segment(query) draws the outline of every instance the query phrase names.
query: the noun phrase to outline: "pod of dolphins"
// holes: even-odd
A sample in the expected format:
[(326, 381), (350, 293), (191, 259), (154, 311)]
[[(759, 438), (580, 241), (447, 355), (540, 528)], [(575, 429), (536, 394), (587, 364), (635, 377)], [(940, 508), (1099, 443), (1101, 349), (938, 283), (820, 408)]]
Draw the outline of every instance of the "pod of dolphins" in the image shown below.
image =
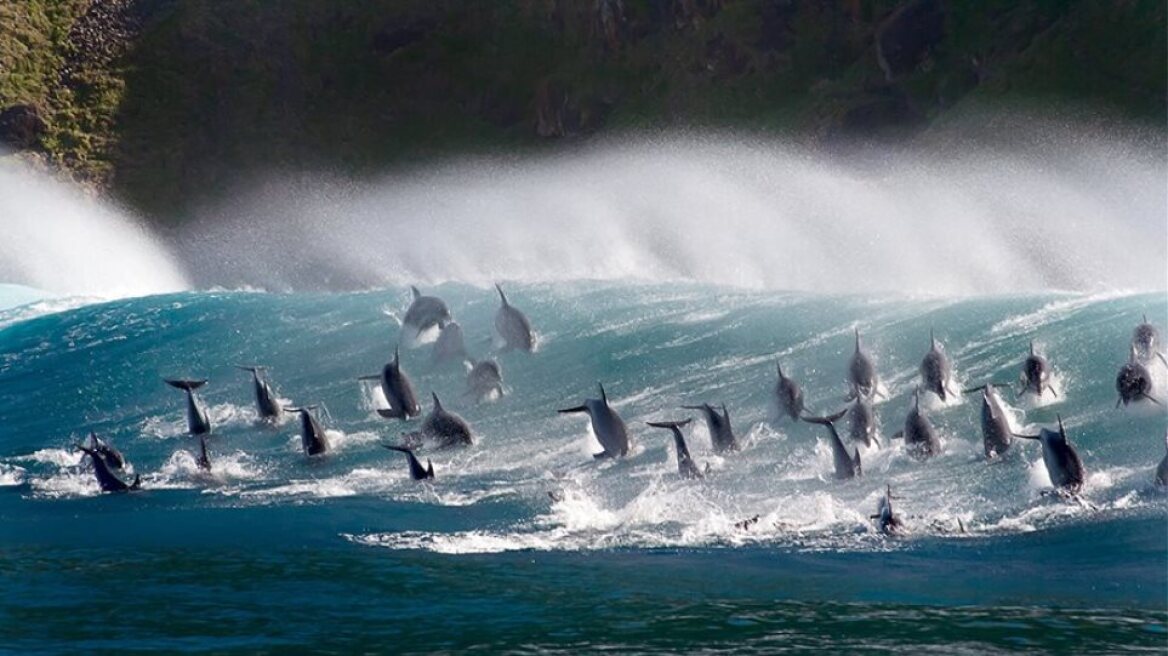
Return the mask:
[[(847, 480), (863, 476), (859, 445), (880, 447), (872, 398), (885, 397), (872, 357), (863, 349), (859, 330), (855, 330), (855, 348), (848, 365), (848, 405), (831, 416), (808, 415), (801, 386), (778, 365), (772, 400), (779, 417), (819, 425), (827, 429), (836, 479)], [(1074, 499), (1084, 483), (1086, 471), (1059, 415), (1057, 430), (1042, 427), (1036, 435), (1013, 433), (999, 389), (1013, 385), (989, 383), (961, 391), (966, 394), (981, 393), (980, 422), (986, 459), (997, 459), (1012, 448), (1015, 438), (1040, 442), (1045, 466), (1056, 494)], [(431, 365), (460, 359), (467, 368), (465, 396), (481, 401), (503, 395), (502, 369), (494, 359), (473, 360), (466, 350), (462, 330), (444, 301), (411, 287), (412, 301), (402, 321), (402, 336), (413, 340), (431, 328), (439, 330), (431, 351)], [(952, 388), (952, 365), (944, 348), (930, 330), (930, 347), (919, 366), (920, 379), (902, 429), (891, 437), (904, 440), (906, 453), (923, 461), (942, 452), (940, 439), (920, 401), (922, 394), (933, 393), (943, 402), (959, 393)], [(437, 450), (474, 445), (474, 433), (464, 418), (444, 407), (437, 394), (432, 392), (432, 408), (415, 431), (404, 433), (402, 444), (380, 444), (386, 449), (406, 455), (410, 478), (419, 481), (436, 478), (431, 460), (423, 467), (415, 452), (430, 443)], [(329, 453), (331, 446), (316, 405), (282, 406), (263, 365), (236, 366), (250, 374), (258, 418), (273, 425), (285, 412), (299, 415), (302, 449), (309, 458)], [(1133, 332), (1128, 358), (1116, 375), (1117, 407), (1144, 400), (1163, 405), (1152, 393), (1153, 385), (1148, 366), (1157, 358), (1168, 368), (1157, 329), (1145, 317)], [(598, 385), (599, 397), (558, 411), (563, 414), (586, 414), (601, 449), (594, 459), (627, 457), (632, 445), (626, 424), (610, 402), (602, 383)], [(409, 421), (423, 414), (411, 381), (401, 366), (400, 352), (397, 348), (380, 373), (358, 378), (378, 384), (389, 407), (375, 409), (382, 418)], [(75, 446), (90, 458), (98, 484), (103, 492), (127, 492), (141, 489), (140, 475), (128, 484), (114, 472), (125, 470), (126, 460), (114, 446), (91, 432), (88, 445)], [(501, 351), (536, 351), (536, 336), (526, 315), (508, 301), (501, 286), (495, 285), (501, 304), (493, 321)], [(209, 473), (213, 469), (205, 441), (213, 426), (198, 393), (208, 380), (165, 378), (164, 383), (185, 393), (188, 434), (199, 439), (198, 468)], [(722, 455), (741, 451), (725, 404), (682, 404), (681, 409), (700, 412), (708, 427), (713, 452)], [(1015, 396), (1055, 394), (1049, 364), (1030, 342)], [(689, 418), (647, 422), (648, 426), (670, 430), (680, 477), (700, 480), (710, 474), (709, 464), (700, 469), (691, 455), (682, 430), (693, 421)], [(888, 485), (872, 518), (880, 532), (892, 534), (904, 531), (903, 521), (893, 510), (893, 490)], [(1168, 488), (1168, 434), (1165, 435), (1166, 451), (1155, 472), (1155, 485)], [(841, 420), (847, 422), (846, 439), (855, 446), (851, 452), (836, 426)], [(759, 521), (755, 517), (736, 524), (743, 531)]]

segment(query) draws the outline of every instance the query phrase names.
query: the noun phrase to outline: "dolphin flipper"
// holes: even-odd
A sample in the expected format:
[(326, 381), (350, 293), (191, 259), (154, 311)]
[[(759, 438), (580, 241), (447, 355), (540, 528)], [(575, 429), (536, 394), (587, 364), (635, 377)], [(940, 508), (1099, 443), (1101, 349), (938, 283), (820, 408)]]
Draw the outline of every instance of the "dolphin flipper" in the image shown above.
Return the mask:
[(577, 413), (585, 413), (589, 411), (586, 405), (582, 405), (574, 407), (571, 408), (561, 409), (556, 412), (564, 414)]

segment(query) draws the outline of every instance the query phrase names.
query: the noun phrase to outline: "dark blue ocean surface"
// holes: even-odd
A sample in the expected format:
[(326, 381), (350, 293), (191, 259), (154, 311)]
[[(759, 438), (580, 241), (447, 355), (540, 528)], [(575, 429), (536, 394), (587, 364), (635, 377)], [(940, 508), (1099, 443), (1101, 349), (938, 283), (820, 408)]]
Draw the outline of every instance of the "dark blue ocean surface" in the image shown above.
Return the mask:
[[(426, 411), (432, 390), (473, 426), (478, 443), (466, 450), (422, 450), (438, 474), (432, 484), (410, 481), (403, 456), (379, 448), (420, 425), (378, 417), (379, 394), (356, 379), (381, 369), (397, 343), (408, 290), (339, 294), (195, 292), (85, 305), (62, 299), (0, 312), (0, 649), (13, 653), (119, 652), (286, 653), (295, 649), (328, 652), (651, 652), (1068, 653), (1165, 652), (1168, 641), (1168, 496), (1152, 484), (1168, 426), (1164, 408), (1148, 403), (1115, 409), (1114, 374), (1126, 359), (1131, 330), (1144, 313), (1163, 327), (1168, 307), (1164, 294), (1043, 295), (949, 299), (764, 293), (703, 286), (579, 282), (507, 287), (540, 334), (536, 353), (498, 352), (490, 337), (498, 298), (490, 290), (451, 283), (436, 288), (463, 327), (472, 356), (494, 355), (501, 363), (507, 394), (481, 405), (464, 395), (465, 371), (457, 362), (433, 368), (428, 343), (401, 351)], [(931, 327), (954, 361), (955, 388), (1016, 381), (1030, 340), (1050, 359), (1057, 395), (1039, 403), (1004, 392), (1017, 431), (1031, 433), (1062, 418), (1088, 473), (1079, 499), (1044, 495), (1051, 485), (1037, 443), (1019, 443), (996, 463), (983, 459), (977, 396), (921, 402), (941, 433), (942, 455), (918, 462), (892, 436), (903, 424)], [(862, 449), (864, 478), (836, 482), (825, 428), (776, 419), (772, 404), (776, 359), (803, 384), (810, 411), (823, 414), (842, 408), (855, 326), (874, 355), (887, 397), (877, 403), (883, 448)], [(291, 418), (274, 427), (257, 423), (249, 379), (236, 364), (266, 364), (279, 395), (290, 404), (320, 404), (333, 452), (310, 460), (300, 451), (299, 423)], [(679, 479), (670, 435), (643, 423), (694, 416), (680, 404), (726, 402), (743, 452), (718, 457), (700, 420), (685, 430), (694, 459), (710, 473), (703, 482)], [(628, 459), (600, 462), (585, 417), (554, 412), (596, 396), (599, 381), (626, 421), (635, 444)], [(144, 483), (140, 493), (101, 494), (87, 463), (71, 447), (93, 430), (119, 447)], [(210, 476), (194, 464), (199, 442), (186, 434), (183, 394), (161, 383), (163, 377), (210, 378), (203, 392), (213, 423)], [(882, 537), (869, 520), (887, 483), (909, 530), (904, 536)], [(1168, 397), (1168, 369), (1153, 363), (1154, 396)]]

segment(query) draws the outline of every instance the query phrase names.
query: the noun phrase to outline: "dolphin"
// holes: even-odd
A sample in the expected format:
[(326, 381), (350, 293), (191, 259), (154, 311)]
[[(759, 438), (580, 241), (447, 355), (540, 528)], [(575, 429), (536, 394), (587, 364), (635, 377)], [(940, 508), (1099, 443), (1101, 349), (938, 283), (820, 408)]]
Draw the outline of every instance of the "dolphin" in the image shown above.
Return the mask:
[(1031, 392), (1041, 398), (1044, 392), (1048, 390), (1057, 397), (1057, 393), (1049, 382), (1051, 376), (1048, 362), (1044, 357), (1036, 353), (1032, 339), (1029, 346), (1029, 353), (1024, 362), (1021, 377), (1022, 389), (1017, 393), (1018, 397), (1027, 392)]
[(855, 349), (849, 364), (849, 382), (855, 396), (869, 397), (879, 393), (878, 388), (879, 381), (872, 358), (861, 348), (860, 335), (856, 327), (855, 332)]
[[(1163, 487), (1168, 487), (1168, 451), (1165, 455), (1157, 467), (1155, 481), (1156, 485)], [(1165, 438), (1166, 446), (1168, 448), (1168, 432), (1166, 432)]]
[(890, 485), (886, 485), (886, 494), (879, 500), (877, 514), (871, 515), (870, 519), (877, 520), (877, 524), (880, 531), (887, 535), (897, 534), (904, 530), (904, 525), (899, 515), (895, 514), (892, 504), (892, 500), (896, 497), (892, 496)]
[(401, 446), (382, 444), (383, 448), (403, 453), (407, 456), (410, 475), (413, 480), (417, 481), (434, 478), (434, 471), (432, 463), (428, 458), (427, 463), (427, 467), (424, 469), (411, 448)]
[(795, 421), (799, 420), (805, 409), (802, 389), (795, 380), (786, 376), (782, 370), (781, 363), (777, 363), (777, 368), (779, 379), (775, 388), (775, 393), (780, 414), (785, 414)]
[(417, 287), (411, 286), (413, 300), (407, 311), (403, 320), (403, 328), (408, 326), (416, 330), (415, 336), (434, 326), (438, 326), (451, 319), (451, 313), (443, 300), (433, 296), (423, 296)]
[(1159, 350), (1159, 334), (1157, 328), (1148, 321), (1145, 313), (1142, 322), (1134, 329), (1132, 339), (1132, 346), (1141, 361), (1151, 361), (1153, 357), (1157, 357), (1167, 366), (1168, 360), (1163, 352)]
[(323, 427), (311, 411), (319, 407), (315, 405), (301, 407), (286, 407), (285, 411), (299, 413), (301, 422), (301, 428), (302, 446), (307, 456), (314, 456), (324, 454), (331, 448)]
[(873, 445), (880, 446), (877, 436), (877, 420), (874, 409), (866, 397), (857, 395), (846, 410), (848, 421), (848, 430), (850, 438), (853, 442), (862, 444), (869, 448)]
[(93, 431), (89, 435), (90, 443), (89, 448), (100, 456), (105, 462), (108, 468), (112, 470), (123, 470), (125, 465), (125, 460), (121, 452), (109, 443), (100, 439)]
[(434, 407), (422, 423), (420, 430), (407, 436), (415, 440), (427, 438), (438, 440), (437, 448), (446, 448), (460, 446), (471, 446), (474, 442), (473, 434), (467, 422), (460, 416), (445, 409), (436, 394), (432, 392)]
[(496, 288), (500, 297), (501, 305), (496, 314), (494, 322), (497, 331), (504, 343), (504, 350), (516, 349), (533, 352), (535, 344), (530, 322), (524, 313), (509, 303), (500, 285), (496, 284)]
[(940, 343), (935, 339), (932, 329), (930, 329), (931, 348), (922, 360), (920, 368), (924, 389), (934, 392), (943, 401), (947, 400), (947, 391), (946, 386), (951, 376), (951, 364)]
[(401, 368), (399, 348), (395, 347), (393, 359), (383, 367), (381, 374), (362, 376), (358, 380), (374, 380), (379, 381), (385, 397), (390, 406), (388, 409), (377, 409), (377, 413), (384, 418), (396, 418), (404, 420), (420, 415), (421, 409), (416, 398), (413, 387), (408, 377)]
[(266, 367), (260, 366), (244, 366), (236, 365), (238, 369), (252, 373), (254, 392), (258, 415), (263, 420), (275, 420), (279, 418), (281, 409), (278, 399), (265, 375)]
[(683, 478), (691, 478), (702, 479), (703, 475), (694, 462), (690, 454), (680, 428), (690, 423), (693, 419), (687, 419), (683, 421), (649, 422), (645, 422), (652, 427), (671, 429), (676, 449), (679, 475)]
[(895, 438), (904, 438), (907, 452), (920, 459), (926, 459), (941, 452), (941, 444), (933, 426), (926, 416), (921, 413), (919, 404), (920, 390), (916, 389), (914, 393), (914, 403), (906, 417), (904, 429), (893, 436)]
[(610, 406), (603, 386), (599, 385), (601, 399), (587, 399), (583, 405), (559, 410), (558, 413), (585, 413), (589, 415), (593, 431), (603, 450), (599, 454), (594, 454), (594, 458), (623, 457), (627, 455), (630, 447), (630, 442), (626, 427), (623, 421), (614, 409)]
[(715, 453), (721, 453), (739, 451), (740, 447), (734, 435), (726, 405), (722, 404), (720, 413), (708, 403), (700, 405), (682, 405), (684, 409), (698, 410), (703, 412), (712, 441), (712, 447)]
[(982, 392), (981, 425), (983, 437), (984, 451), (987, 458), (992, 459), (1003, 454), (1010, 448), (1012, 432), (1006, 411), (993, 383), (965, 390), (965, 393)]
[(1085, 470), (1078, 453), (1069, 441), (1060, 415), (1058, 418), (1058, 432), (1042, 428), (1039, 435), (1028, 435), (1015, 433), (1015, 437), (1041, 441), (1043, 450), (1043, 460), (1049, 476), (1056, 490), (1077, 493), (1085, 480)]
[(200, 453), (196, 460), (197, 465), (202, 471), (210, 472), (212, 468), (208, 453), (205, 435), (199, 435), (200, 445)]
[(460, 360), (467, 357), (462, 329), (457, 321), (448, 321), (441, 324), (439, 334), (431, 349), (431, 365), (436, 366), (452, 360)]
[(501, 370), (499, 364), (491, 358), (476, 362), (468, 359), (469, 368), (467, 374), (465, 396), (474, 396), (479, 402), (487, 399), (495, 392), (501, 397), (503, 393)]
[(862, 469), (860, 455), (858, 448), (855, 449), (854, 456), (849, 455), (833, 423), (844, 416), (846, 410), (827, 417), (817, 417), (803, 416), (803, 420), (812, 423), (823, 425), (829, 429), (835, 470), (835, 478), (843, 480), (855, 478), (862, 476)]
[(98, 451), (77, 443), (76, 448), (90, 456), (98, 483), (103, 492), (123, 492), (137, 490), (141, 487), (140, 475), (136, 475), (133, 483), (127, 484), (115, 475), (108, 466), (104, 457)]
[(1132, 402), (1145, 398), (1160, 405), (1160, 401), (1151, 395), (1152, 381), (1150, 373), (1144, 365), (1139, 362), (1136, 349), (1133, 345), (1130, 350), (1129, 361), (1122, 366), (1117, 374), (1116, 381), (1116, 387), (1119, 397), (1116, 403), (1116, 409), (1121, 403), (1125, 406)]
[(210, 433), (212, 428), (206, 411), (194, 391), (207, 384), (207, 380), (164, 379), (165, 383), (171, 386), (185, 391), (187, 398), (187, 410), (188, 432), (194, 435)]

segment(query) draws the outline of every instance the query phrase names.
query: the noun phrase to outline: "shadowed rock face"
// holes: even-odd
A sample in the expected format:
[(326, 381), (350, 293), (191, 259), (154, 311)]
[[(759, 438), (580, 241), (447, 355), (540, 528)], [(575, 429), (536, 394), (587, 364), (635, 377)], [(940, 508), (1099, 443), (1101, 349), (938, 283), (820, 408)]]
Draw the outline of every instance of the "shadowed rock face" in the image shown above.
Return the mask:
[(878, 29), (876, 40), (878, 62), (887, 80), (891, 81), (912, 71), (945, 36), (945, 8), (942, 0), (912, 0), (899, 7)]
[(18, 150), (28, 149), (36, 146), (46, 129), (46, 124), (38, 109), (34, 105), (20, 104), (8, 107), (0, 112), (0, 144), (6, 145)]

